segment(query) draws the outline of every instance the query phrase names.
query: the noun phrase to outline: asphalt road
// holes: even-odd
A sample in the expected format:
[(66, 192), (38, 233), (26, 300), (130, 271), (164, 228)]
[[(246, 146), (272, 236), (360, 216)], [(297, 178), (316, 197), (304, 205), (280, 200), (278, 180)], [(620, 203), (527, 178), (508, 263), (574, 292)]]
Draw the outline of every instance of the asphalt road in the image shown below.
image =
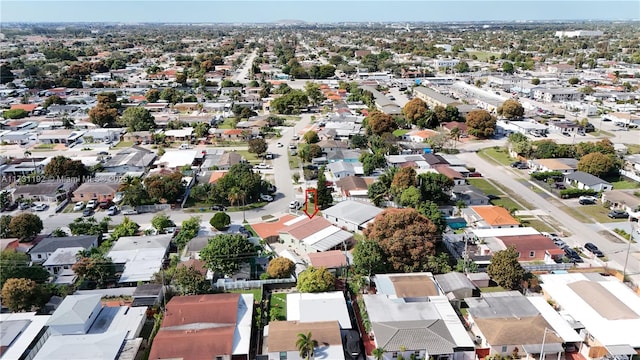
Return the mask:
[[(559, 230), (566, 230), (572, 236), (562, 239), (572, 246), (582, 246), (587, 242), (591, 242), (597, 245), (607, 256), (609, 260), (607, 266), (622, 270), (626, 261), (628, 244), (624, 242), (613, 242), (597, 233), (596, 228), (605, 229), (605, 224), (585, 224), (575, 219), (532, 190), (530, 186), (525, 185), (516, 179), (519, 175), (516, 171), (509, 168), (495, 165), (486, 161), (473, 152), (465, 152), (458, 155), (460, 159), (473, 166), (487, 178), (494, 180), (515, 192), (532, 205), (537, 212), (541, 212), (550, 217), (564, 228)], [(632, 244), (626, 272), (631, 275), (636, 283), (640, 283), (640, 248), (639, 244)]]

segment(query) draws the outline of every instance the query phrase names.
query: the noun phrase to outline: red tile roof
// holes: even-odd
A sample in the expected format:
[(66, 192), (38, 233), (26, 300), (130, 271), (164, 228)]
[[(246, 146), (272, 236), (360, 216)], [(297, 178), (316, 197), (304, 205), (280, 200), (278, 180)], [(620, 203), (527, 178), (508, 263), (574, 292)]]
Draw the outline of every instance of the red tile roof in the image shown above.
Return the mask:
[[(545, 255), (545, 251), (549, 251), (551, 255), (559, 255), (554, 251), (559, 249), (561, 253), (565, 253), (555, 245), (551, 239), (543, 235), (536, 235), (509, 236), (497, 237), (500, 240), (507, 246), (513, 245), (520, 254), (519, 261), (534, 261), (543, 260)], [(535, 252), (533, 257), (529, 256), (531, 252)]]
[(281, 229), (285, 228), (285, 223), (294, 219), (296, 217), (292, 215), (283, 215), (280, 219), (276, 221), (266, 222), (251, 225), (253, 229), (258, 235), (260, 238), (264, 239), (271, 236), (277, 236)]
[(514, 218), (510, 215), (509, 211), (501, 207), (497, 206), (472, 206), (471, 209), (477, 213), (486, 223), (492, 226), (499, 226), (520, 225), (519, 221)]
[(37, 104), (14, 104), (9, 108), (12, 110), (16, 109), (20, 109), (30, 112), (34, 111), (39, 105)]
[(162, 324), (162, 328), (194, 323), (213, 323), (236, 324), (237, 310), (240, 294), (235, 293), (229, 294), (200, 295), (175, 297), (167, 304), (165, 316)]
[(232, 326), (201, 329), (177, 330), (173, 331), (169, 330), (160, 330), (154, 339), (148, 359), (174, 359), (191, 360), (214, 359), (219, 356), (232, 354), (234, 327)]

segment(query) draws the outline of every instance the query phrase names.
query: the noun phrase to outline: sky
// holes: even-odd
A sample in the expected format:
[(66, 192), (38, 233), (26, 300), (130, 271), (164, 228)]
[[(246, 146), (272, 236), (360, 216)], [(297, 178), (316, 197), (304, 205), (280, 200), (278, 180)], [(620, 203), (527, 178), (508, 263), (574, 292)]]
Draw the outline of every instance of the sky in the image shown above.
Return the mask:
[(131, 0), (127, 1), (89, 0), (56, 1), (52, 0), (0, 0), (0, 22), (96, 22), (141, 23), (166, 22), (179, 23), (267, 23), (282, 20), (298, 20), (315, 23), (356, 22), (405, 22), (492, 21), (577, 20), (640, 20), (640, 0), (537, 0), (495, 0), (491, 1), (477, 0), (396, 0), (300, 0), (294, 1), (262, 0), (237, 0), (233, 1), (207, 0)]

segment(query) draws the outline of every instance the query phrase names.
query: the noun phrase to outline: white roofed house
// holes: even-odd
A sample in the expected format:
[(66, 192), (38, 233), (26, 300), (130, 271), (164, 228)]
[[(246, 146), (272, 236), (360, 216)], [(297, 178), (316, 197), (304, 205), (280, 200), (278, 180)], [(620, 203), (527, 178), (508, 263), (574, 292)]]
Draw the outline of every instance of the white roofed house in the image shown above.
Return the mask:
[(164, 134), (168, 140), (173, 141), (187, 141), (193, 138), (193, 128), (191, 127), (184, 127), (186, 128), (170, 130), (165, 130)]
[(76, 278), (71, 267), (77, 262), (77, 255), (79, 251), (86, 250), (82, 247), (71, 247), (69, 248), (58, 248), (52, 253), (42, 265), (48, 270), (51, 275), (56, 276), (55, 283), (72, 283)]
[(304, 253), (319, 252), (335, 249), (342, 249), (353, 244), (353, 234), (343, 230), (333, 225), (323, 217), (317, 216), (310, 219), (305, 215), (303, 215), (285, 223), (285, 227), (279, 231), (279, 237), (285, 244), (294, 246)]
[(637, 332), (640, 327), (640, 297), (624, 284), (614, 277), (606, 277), (596, 273), (571, 273), (567, 274), (557, 274), (541, 275), (541, 284), (545, 297), (553, 301), (562, 315), (581, 326), (576, 329), (585, 338), (582, 354), (591, 358), (601, 358), (606, 357), (620, 359), (628, 359), (640, 352), (640, 337)]
[(164, 234), (152, 236), (142, 236), (120, 237), (106, 256), (111, 258), (116, 267), (116, 272), (122, 272), (118, 283), (130, 283), (135, 284), (139, 282), (148, 282), (152, 280), (153, 275), (161, 269), (163, 262), (168, 251), (171, 239), (174, 234)]
[(612, 184), (595, 176), (585, 172), (580, 171), (576, 171), (570, 174), (565, 175), (565, 182), (570, 185), (576, 187), (580, 189), (589, 189), (593, 190), (597, 192), (606, 191), (612, 190), (613, 186)]
[(352, 162), (339, 161), (335, 162), (329, 163), (326, 167), (330, 174), (332, 179), (336, 180), (350, 176), (360, 175), (364, 174), (362, 164), (359, 162)]
[(152, 151), (136, 146), (132, 146), (122, 150), (115, 154), (103, 164), (105, 171), (110, 172), (114, 172), (118, 174), (123, 174), (129, 172), (145, 172), (153, 163), (157, 155)]
[(77, 253), (81, 249), (87, 249), (98, 246), (98, 237), (90, 235), (88, 236), (53, 237), (48, 237), (43, 239), (36, 245), (29, 250), (31, 261), (38, 263), (43, 263), (49, 259), (58, 249), (72, 249), (71, 252), (75, 251)]
[(161, 157), (154, 162), (154, 166), (158, 168), (174, 170), (186, 165), (192, 165), (196, 157), (198, 150), (176, 150), (165, 152)]
[(382, 212), (382, 209), (366, 203), (353, 200), (345, 200), (322, 211), (322, 216), (334, 225), (352, 232), (362, 232), (370, 222), (372, 222), (379, 213)]

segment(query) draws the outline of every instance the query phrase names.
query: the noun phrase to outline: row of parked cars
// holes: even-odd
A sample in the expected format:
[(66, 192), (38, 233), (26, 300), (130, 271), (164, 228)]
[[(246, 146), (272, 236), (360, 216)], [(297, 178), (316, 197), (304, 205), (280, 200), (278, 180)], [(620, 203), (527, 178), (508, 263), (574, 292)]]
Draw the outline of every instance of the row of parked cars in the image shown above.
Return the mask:
[[(73, 211), (82, 211), (82, 214), (85, 218), (93, 215), (97, 209), (105, 209), (108, 216), (114, 216), (122, 211), (110, 200), (105, 200), (99, 201), (96, 199), (92, 199), (85, 203), (81, 201), (74, 204)], [(137, 214), (137, 210), (133, 209), (123, 210), (122, 213), (124, 215), (130, 215)]]

